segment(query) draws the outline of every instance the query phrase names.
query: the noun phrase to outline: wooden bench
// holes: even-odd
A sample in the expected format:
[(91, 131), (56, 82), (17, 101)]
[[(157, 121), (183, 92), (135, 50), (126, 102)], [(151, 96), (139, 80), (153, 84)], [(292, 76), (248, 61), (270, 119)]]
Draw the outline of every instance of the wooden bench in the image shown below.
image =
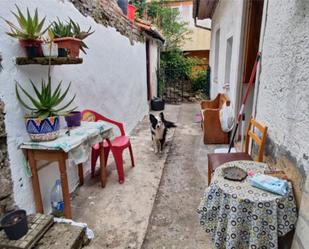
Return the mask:
[(226, 95), (220, 92), (214, 100), (205, 100), (200, 103), (201, 107), (201, 115), (202, 119), (201, 124), (203, 130), (203, 134), (204, 144), (229, 144), (229, 134), (221, 129), (220, 116), (220, 110), (224, 104), (229, 107), (230, 101)]

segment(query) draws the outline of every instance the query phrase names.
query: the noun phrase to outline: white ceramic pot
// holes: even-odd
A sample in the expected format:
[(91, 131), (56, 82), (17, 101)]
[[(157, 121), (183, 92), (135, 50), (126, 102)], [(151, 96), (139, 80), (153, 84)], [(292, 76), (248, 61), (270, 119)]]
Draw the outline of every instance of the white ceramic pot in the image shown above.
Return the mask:
[(43, 53), (45, 57), (57, 57), (58, 55), (58, 44), (54, 43), (44, 43), (42, 46)]

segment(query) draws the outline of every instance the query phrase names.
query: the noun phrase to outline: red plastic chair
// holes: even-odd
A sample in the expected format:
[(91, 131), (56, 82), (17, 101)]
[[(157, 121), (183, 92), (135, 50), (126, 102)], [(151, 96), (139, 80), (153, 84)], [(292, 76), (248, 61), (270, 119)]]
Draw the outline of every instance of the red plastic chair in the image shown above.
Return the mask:
[[(107, 165), (108, 156), (110, 151), (111, 150), (114, 157), (118, 173), (119, 181), (120, 185), (124, 182), (123, 159), (122, 154), (124, 149), (129, 148), (132, 166), (133, 167), (135, 166), (134, 161), (133, 153), (131, 144), (130, 139), (125, 133), (124, 127), (122, 123), (112, 120), (101, 115), (94, 111), (90, 110), (83, 110), (82, 113), (82, 121), (92, 121), (96, 122), (101, 120), (112, 124), (118, 127), (120, 131), (121, 135), (116, 137), (113, 141), (104, 140), (103, 144), (104, 148), (105, 165)], [(92, 147), (91, 164), (91, 174), (93, 178), (95, 174), (95, 170), (96, 162), (99, 156), (99, 149), (97, 145)]]

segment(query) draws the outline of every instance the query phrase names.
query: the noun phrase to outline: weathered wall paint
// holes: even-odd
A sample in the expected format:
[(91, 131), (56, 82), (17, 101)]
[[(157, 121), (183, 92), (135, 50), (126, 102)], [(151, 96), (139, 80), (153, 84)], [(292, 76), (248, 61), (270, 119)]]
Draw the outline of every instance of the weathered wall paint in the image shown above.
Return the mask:
[[(74, 103), (81, 109), (88, 108), (93, 109), (114, 119), (124, 122), (128, 133), (148, 111), (146, 75), (146, 55), (144, 43), (135, 43), (133, 47), (127, 38), (118, 33), (114, 28), (102, 26), (94, 22), (92, 18), (83, 16), (72, 4), (66, 1), (54, 0), (45, 1), (35, 0), (14, 0), (2, 0), (0, 4), (0, 16), (11, 20), (15, 20), (10, 12), (15, 9), (15, 2), (24, 11), (27, 5), (32, 12), (38, 6), (40, 17), (47, 15), (47, 24), (56, 18), (65, 19), (70, 17), (76, 21), (85, 29), (91, 26), (96, 32), (85, 41), (89, 47), (86, 55), (80, 54), (84, 59), (83, 65), (73, 65), (53, 66), (51, 71), (54, 85), (62, 79), (64, 88), (72, 80), (72, 86), (68, 98), (76, 93), (77, 97)], [(1, 20), (0, 31), (0, 50), (3, 56), (3, 65), (4, 69), (0, 75), (0, 95), (6, 105), (6, 121), (8, 149), (11, 165), (12, 177), (14, 184), (14, 195), (16, 204), (30, 212), (34, 212), (34, 205), (32, 193), (31, 180), (26, 176), (23, 164), (23, 154), (17, 147), (23, 140), (28, 139), (23, 122), (24, 110), (17, 101), (14, 88), (16, 79), (24, 87), (30, 89), (29, 78), (39, 83), (42, 78), (46, 78), (47, 72), (47, 67), (38, 65), (16, 66), (13, 58), (23, 54), (16, 39), (8, 37), (5, 33), (9, 28)], [(57, 165), (52, 164), (40, 170), (41, 189), (45, 208), (49, 210), (50, 190), (58, 176)], [(78, 177), (76, 166), (68, 162), (68, 171), (69, 183), (71, 192), (76, 186)]]
[[(239, 54), (240, 52), (242, 19), (243, 5), (243, 0), (236, 0), (234, 1), (219, 1), (216, 9), (212, 19), (211, 51), (210, 52), (210, 65), (212, 70), (211, 77), (211, 98), (213, 98), (220, 92), (225, 92), (229, 97), (231, 101), (231, 104), (236, 112), (236, 101), (238, 77), (238, 68), (240, 64), (241, 59)], [(225, 84), (226, 62), (226, 56), (227, 40), (233, 36), (232, 56), (231, 58), (230, 81), (227, 89), (223, 88)], [(214, 70), (215, 66), (214, 64), (216, 35), (217, 30), (220, 30), (219, 56), (218, 67), (218, 77), (216, 78), (214, 74)]]
[[(285, 0), (284, 3), (279, 0), (274, 1), (269, 1), (263, 49), (259, 91), (257, 101), (257, 119), (268, 126), (268, 140), (266, 150), (277, 163), (276, 165), (283, 167), (291, 177), (298, 178), (298, 184), (294, 186), (297, 189), (304, 191), (300, 211), (300, 216), (297, 227), (293, 248), (307, 248), (309, 243), (307, 237), (309, 230), (308, 207), (308, 201), (309, 185), (307, 180), (305, 186), (303, 184), (309, 171), (309, 163), (308, 159), (309, 147), (308, 139), (309, 135), (309, 92), (308, 85), (309, 73), (308, 69), (309, 63), (309, 2), (305, 1)], [(294, 171), (290, 169), (294, 167)]]

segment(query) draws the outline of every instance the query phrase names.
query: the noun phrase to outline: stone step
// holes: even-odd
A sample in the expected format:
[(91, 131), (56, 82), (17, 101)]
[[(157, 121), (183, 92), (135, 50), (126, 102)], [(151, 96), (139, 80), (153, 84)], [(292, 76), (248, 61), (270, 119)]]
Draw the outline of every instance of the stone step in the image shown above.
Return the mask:
[(83, 228), (62, 223), (55, 223), (46, 233), (33, 249), (79, 249), (83, 247), (87, 242), (86, 232), (85, 228)]

